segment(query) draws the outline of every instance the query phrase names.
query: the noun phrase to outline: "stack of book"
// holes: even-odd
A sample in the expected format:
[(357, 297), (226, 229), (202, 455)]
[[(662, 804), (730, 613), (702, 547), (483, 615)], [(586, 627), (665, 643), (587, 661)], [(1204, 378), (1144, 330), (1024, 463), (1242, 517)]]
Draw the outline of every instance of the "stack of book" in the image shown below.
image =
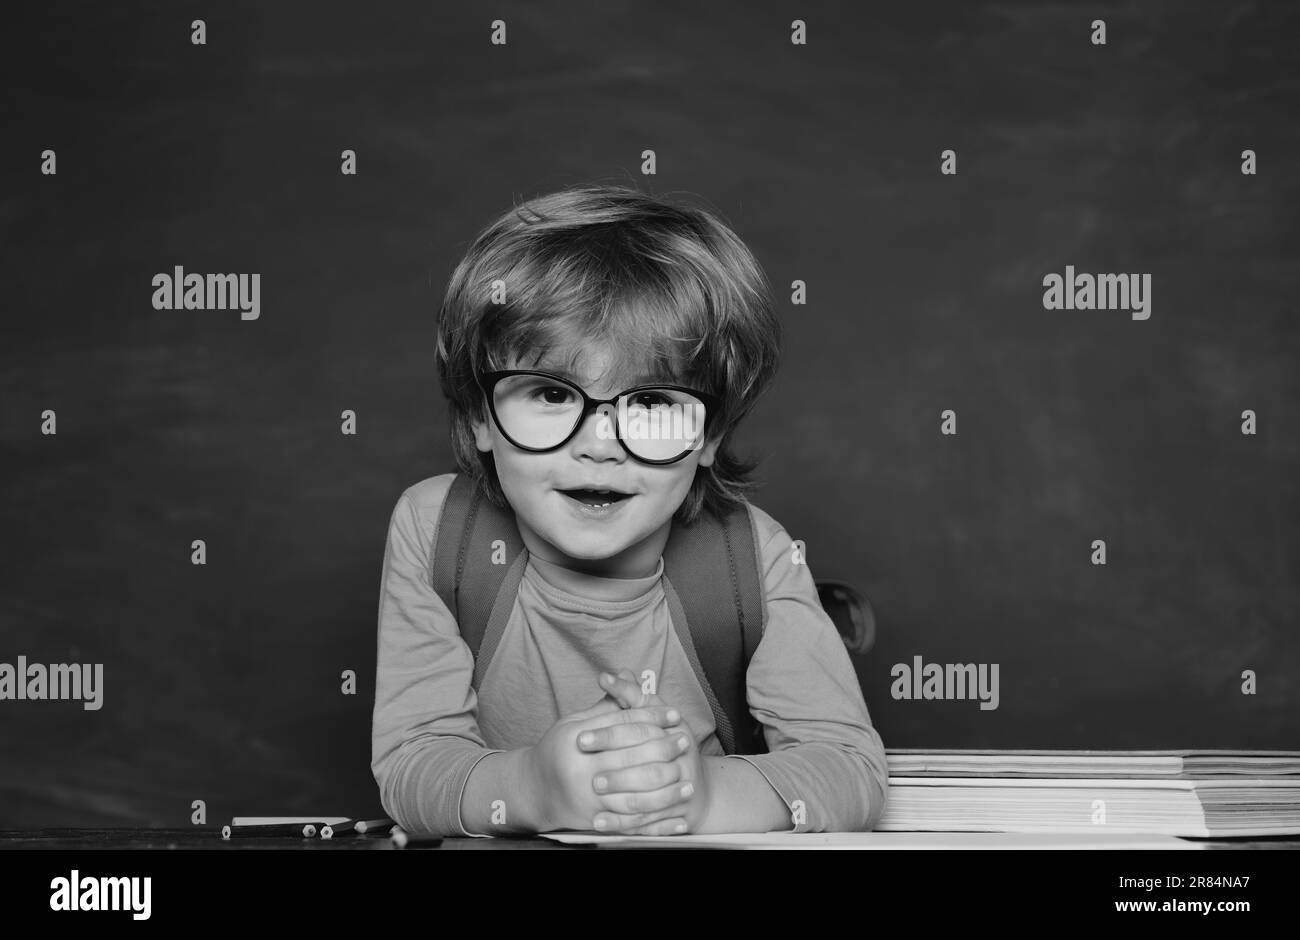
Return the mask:
[(1152, 750), (951, 750), (889, 749), (890, 794), (877, 831), (1020, 832), (1097, 832), (1162, 834), (1189, 837), (1226, 837), (1300, 834), (1300, 751)]

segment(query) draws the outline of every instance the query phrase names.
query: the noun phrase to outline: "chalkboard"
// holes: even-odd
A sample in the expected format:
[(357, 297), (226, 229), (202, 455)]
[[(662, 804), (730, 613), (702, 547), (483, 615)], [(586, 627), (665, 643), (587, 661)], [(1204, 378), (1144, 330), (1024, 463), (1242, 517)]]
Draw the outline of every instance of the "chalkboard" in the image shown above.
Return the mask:
[[(845, 8), (834, 4), (587, 6), (504, 5), (295, 3), (226, 5), (208, 15), (206, 45), (192, 44), (191, 12), (144, 4), (44, 5), (11, 31), (23, 49), (4, 63), (9, 104), (0, 168), (8, 308), (1, 329), (0, 661), (103, 664), (102, 708), (71, 701), (0, 701), (0, 828), (72, 825), (189, 825), (201, 800), (209, 824), (240, 814), (379, 815), (369, 755), (379, 571), (389, 514), (403, 488), (451, 467), (445, 408), (434, 378), (435, 313), (450, 272), (479, 228), (517, 201), (578, 182), (618, 179), (713, 207), (750, 246), (772, 281), (785, 334), (781, 375), (736, 437), (741, 449), (762, 457), (760, 504), (805, 544), (814, 576), (849, 581), (871, 597), (880, 633), (856, 667), (873, 720), (888, 747), (1300, 747), (1298, 352), (1298, 65), (1285, 42), (1297, 20), (1288, 6), (1119, 4), (1098, 12), (978, 1)], [(152, 278), (179, 265), (196, 272), (259, 272), (261, 310), (154, 310)], [(1074, 270), (1150, 274), (1150, 319), (1117, 310), (1045, 309), (1043, 277)], [(920, 663), (998, 665), (998, 705), (895, 697), (898, 666)], [(507, 46), (487, 42), (493, 16), (509, 22)], [(807, 20), (808, 46), (789, 42), (794, 15)], [(1108, 18), (1107, 44), (1090, 42), (1092, 16)], [(644, 149), (657, 152), (657, 176), (640, 175)], [(343, 150), (355, 150), (358, 173), (340, 174)], [(339, 433), (344, 410), (356, 412), (358, 434)], [(194, 539), (206, 542), (206, 565), (191, 564)], [(1242, 174), (1243, 150), (1257, 154), (1258, 172)]]

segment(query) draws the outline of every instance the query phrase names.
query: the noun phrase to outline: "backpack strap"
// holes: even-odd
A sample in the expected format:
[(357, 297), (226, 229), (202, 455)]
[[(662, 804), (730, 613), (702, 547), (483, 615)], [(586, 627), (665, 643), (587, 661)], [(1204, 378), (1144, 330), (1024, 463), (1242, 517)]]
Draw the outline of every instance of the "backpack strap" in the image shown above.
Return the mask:
[(487, 500), (473, 478), (465, 474), (457, 474), (441, 508), (430, 574), (431, 584), (455, 617), (462, 636), (475, 659), (474, 687), (478, 687), (505, 628), (528, 557), (512, 512), (500, 509)]
[(719, 738), (725, 753), (754, 754), (767, 751), (762, 728), (749, 711), (746, 690), (747, 667), (762, 636), (766, 611), (761, 586), (759, 555), (748, 505), (733, 510), (723, 518), (704, 511), (691, 526), (674, 525), (664, 552), (666, 589), (672, 621), (713, 710)]

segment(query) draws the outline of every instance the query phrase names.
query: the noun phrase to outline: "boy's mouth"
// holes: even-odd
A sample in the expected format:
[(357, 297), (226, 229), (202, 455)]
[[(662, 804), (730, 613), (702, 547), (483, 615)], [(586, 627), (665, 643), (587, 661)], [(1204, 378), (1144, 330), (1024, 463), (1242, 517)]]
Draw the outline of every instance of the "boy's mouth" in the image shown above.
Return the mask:
[(574, 488), (559, 491), (571, 499), (587, 506), (598, 507), (614, 504), (629, 498), (630, 494), (619, 491), (606, 489)]

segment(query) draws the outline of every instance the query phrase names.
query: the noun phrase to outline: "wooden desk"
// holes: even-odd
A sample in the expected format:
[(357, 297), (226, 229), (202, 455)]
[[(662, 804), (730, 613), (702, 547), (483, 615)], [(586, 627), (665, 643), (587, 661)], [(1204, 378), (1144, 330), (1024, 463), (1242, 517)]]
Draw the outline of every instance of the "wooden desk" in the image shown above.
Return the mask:
[[(344, 834), (328, 840), (295, 838), (236, 837), (223, 841), (218, 829), (197, 827), (189, 829), (84, 829), (0, 830), (0, 851), (21, 850), (193, 850), (229, 851), (279, 849), (298, 849), (309, 851), (395, 850), (387, 834)], [(566, 846), (544, 838), (497, 838), (485, 839), (453, 838), (436, 845), (410, 847), (405, 851), (425, 851), (430, 849), (475, 851), (517, 849), (524, 850), (591, 851), (593, 846)], [(1300, 836), (1280, 836), (1264, 838), (1200, 840), (1208, 849), (1243, 850), (1300, 849)]]
[[(300, 849), (306, 851), (395, 850), (385, 828), (381, 834), (343, 834), (330, 839), (236, 836), (228, 840), (222, 839), (219, 829), (208, 827), (195, 827), (190, 829), (56, 829), (13, 831), (0, 829), (0, 851), (17, 850), (208, 850), (219, 851)], [(440, 845), (410, 847), (407, 851), (434, 849), (552, 849), (561, 851), (587, 848), (566, 846), (543, 838), (497, 839), (479, 839), (460, 838), (444, 840)]]

